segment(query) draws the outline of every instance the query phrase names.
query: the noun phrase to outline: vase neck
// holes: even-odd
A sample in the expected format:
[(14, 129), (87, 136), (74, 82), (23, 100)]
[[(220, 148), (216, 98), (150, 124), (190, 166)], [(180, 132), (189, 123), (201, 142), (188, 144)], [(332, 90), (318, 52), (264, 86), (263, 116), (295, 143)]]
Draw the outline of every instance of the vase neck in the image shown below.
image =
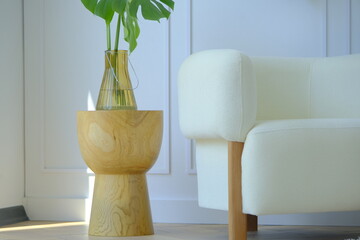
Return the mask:
[(105, 51), (105, 69), (96, 107), (97, 110), (136, 110), (137, 108), (136, 101), (134, 96), (133, 89), (128, 71), (128, 55), (127, 51), (122, 50), (118, 51)]
[(128, 51), (124, 50), (112, 50), (110, 51), (105, 51), (105, 66), (106, 68), (110, 68), (113, 67), (116, 73), (118, 69), (127, 70), (128, 68)]

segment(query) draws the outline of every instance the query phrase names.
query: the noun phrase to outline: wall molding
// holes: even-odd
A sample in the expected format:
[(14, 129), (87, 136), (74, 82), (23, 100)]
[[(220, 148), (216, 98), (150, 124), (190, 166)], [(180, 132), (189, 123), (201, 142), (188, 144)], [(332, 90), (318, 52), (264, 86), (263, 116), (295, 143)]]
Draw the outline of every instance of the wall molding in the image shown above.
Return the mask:
[(350, 8), (350, 15), (351, 13), (350, 20), (350, 50), (351, 54), (360, 53), (359, 39), (360, 33), (358, 25), (359, 25), (360, 21), (360, 13), (359, 15), (360, 10), (360, 6), (359, 1), (355, 0), (351, 0), (349, 8)]
[[(47, 166), (46, 157), (47, 154), (45, 145), (47, 141), (45, 131), (47, 122), (46, 115), (46, 92), (45, 61), (45, 9), (45, 4), (46, 0), (37, 0), (38, 10), (41, 14), (38, 16), (41, 23), (39, 30), (37, 39), (39, 40), (40, 52), (38, 56), (39, 66), (39, 75), (37, 81), (39, 81), (39, 97), (39, 118), (38, 125), (40, 130), (39, 135), (39, 149), (40, 147), (39, 162), (40, 172), (44, 174), (88, 174), (93, 175), (93, 173), (86, 168), (53, 168)], [(166, 175), (170, 174), (170, 131), (170, 63), (170, 22), (168, 21), (163, 24), (163, 37), (165, 40), (165, 48), (164, 59), (166, 59), (167, 64), (166, 68), (162, 69), (163, 73), (164, 85), (165, 92), (164, 95), (164, 131), (162, 148), (163, 149), (163, 158), (157, 160), (156, 164), (149, 172), (149, 174), (156, 175)]]
[[(193, 175), (197, 175), (196, 168), (194, 145), (194, 141), (189, 139), (185, 139), (185, 170), (186, 174)], [(189, 56), (193, 53), (192, 44), (192, 20), (193, 22), (192, 13), (192, 0), (186, 0), (186, 31), (186, 42), (187, 40), (186, 48), (186, 52), (187, 56)]]
[(186, 34), (187, 47), (186, 51), (188, 56), (190, 56), (191, 55), (193, 51), (192, 46), (192, 23), (193, 19), (192, 14), (192, 0), (186, 0), (186, 16), (187, 36)]
[(351, 54), (352, 52), (352, 10), (351, 12), (352, 6), (352, 0), (348, 0), (347, 4), (348, 6), (348, 10), (347, 8), (348, 14), (348, 26), (349, 24), (348, 29), (348, 54)]
[(323, 22), (323, 34), (322, 38), (323, 43), (322, 50), (322, 55), (323, 57), (327, 57), (328, 55), (328, 4), (329, 6), (328, 0), (324, 0), (323, 4), (324, 4)]
[(196, 165), (196, 160), (195, 149), (194, 144), (195, 144), (194, 140), (192, 140), (186, 139), (185, 146), (185, 156), (186, 156), (185, 160), (186, 164), (185, 169), (186, 169), (186, 173), (190, 175), (195, 175), (197, 174)]
[[(166, 39), (165, 44), (166, 42), (165, 49), (166, 49), (164, 58), (166, 59), (167, 65), (164, 71), (164, 79), (166, 79), (164, 87), (165, 91), (164, 104), (165, 102), (164, 117), (164, 132), (162, 144), (162, 149), (165, 145), (164, 156), (161, 163), (161, 167), (157, 167), (160, 165), (156, 165), (147, 173), (153, 175), (167, 175), (171, 174), (170, 167), (171, 159), (170, 148), (171, 150), (170, 128), (171, 124), (170, 105), (171, 98), (170, 93), (170, 86), (171, 76), (170, 71), (171, 63), (171, 54), (170, 56), (171, 49), (170, 42), (171, 22), (170, 24), (171, 18), (163, 26), (163, 31), (164, 35), (162, 36)], [(158, 159), (157, 162), (160, 160), (162, 159)]]
[(339, 1), (333, 0), (326, 0), (326, 49), (326, 56), (332, 56), (345, 55), (353, 53), (352, 46), (352, 9), (353, 2), (350, 0)]
[(352, 50), (351, 51), (352, 41), (351, 31), (352, 27), (352, 12), (351, 10), (352, 0), (346, 0), (345, 3), (347, 6), (347, 22), (348, 26), (347, 30), (348, 34), (347, 52), (348, 50), (347, 54), (351, 54)]

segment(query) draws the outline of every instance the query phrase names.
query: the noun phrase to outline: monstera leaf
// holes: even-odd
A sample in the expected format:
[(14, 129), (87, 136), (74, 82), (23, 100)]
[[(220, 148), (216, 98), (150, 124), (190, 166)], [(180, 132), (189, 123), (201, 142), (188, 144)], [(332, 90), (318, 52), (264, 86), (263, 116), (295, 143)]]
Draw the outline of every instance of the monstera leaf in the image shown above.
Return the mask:
[(113, 0), (112, 7), (114, 11), (115, 11), (122, 17), (125, 11), (126, 7), (128, 3), (128, 0)]
[(108, 51), (111, 49), (111, 45), (110, 24), (116, 12), (118, 15), (118, 19), (116, 36), (115, 41), (115, 50), (119, 49), (118, 48), (120, 25), (124, 26), (124, 40), (129, 43), (129, 49), (131, 53), (137, 47), (137, 39), (140, 33), (140, 29), (137, 16), (140, 7), (143, 18), (147, 20), (158, 21), (163, 18), (169, 19), (170, 13), (169, 9), (174, 10), (174, 6), (175, 4), (173, 0), (80, 0), (89, 11), (105, 20), (106, 23)]
[(129, 43), (129, 48), (130, 52), (134, 51), (137, 46), (137, 38), (138, 38), (140, 34), (140, 30), (137, 19), (129, 15), (127, 15), (125, 19), (124, 17), (123, 23), (124, 29), (124, 40)]
[(126, 22), (124, 26), (127, 31), (128, 35), (127, 34), (125, 40), (129, 43), (131, 52), (136, 48), (137, 44), (137, 39), (140, 33), (140, 29), (137, 22), (137, 16), (139, 8), (141, 8), (141, 12), (144, 19), (158, 21), (162, 18), (168, 19), (170, 15), (170, 11), (164, 6), (174, 9), (174, 0), (132, 0), (129, 5)]
[(132, 1), (130, 5), (130, 12), (131, 16), (136, 17), (137, 17), (137, 13), (140, 6), (141, 8), (142, 15), (145, 19), (150, 20), (158, 21), (162, 18), (169, 18), (170, 14), (170, 10), (169, 12), (164, 5), (168, 6), (169, 8), (174, 9), (174, 1), (170, 0), (132, 0)]
[(96, 15), (104, 19), (108, 25), (111, 22), (114, 14), (113, 5), (114, 0), (81, 0), (81, 1), (86, 8), (91, 12)]
[(81, 1), (83, 4), (90, 12), (95, 13), (95, 9), (97, 5), (98, 1), (99, 0), (81, 0)]

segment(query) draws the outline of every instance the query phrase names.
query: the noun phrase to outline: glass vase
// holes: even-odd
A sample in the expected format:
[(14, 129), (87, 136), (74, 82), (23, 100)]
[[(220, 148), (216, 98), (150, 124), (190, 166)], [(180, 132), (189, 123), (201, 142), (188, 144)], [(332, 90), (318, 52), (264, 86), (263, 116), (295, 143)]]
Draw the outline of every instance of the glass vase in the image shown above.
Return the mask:
[(137, 110), (137, 106), (132, 85), (130, 79), (128, 69), (128, 52), (125, 50), (118, 50), (114, 51), (105, 51), (105, 69), (102, 82), (100, 89), (96, 107), (96, 110)]

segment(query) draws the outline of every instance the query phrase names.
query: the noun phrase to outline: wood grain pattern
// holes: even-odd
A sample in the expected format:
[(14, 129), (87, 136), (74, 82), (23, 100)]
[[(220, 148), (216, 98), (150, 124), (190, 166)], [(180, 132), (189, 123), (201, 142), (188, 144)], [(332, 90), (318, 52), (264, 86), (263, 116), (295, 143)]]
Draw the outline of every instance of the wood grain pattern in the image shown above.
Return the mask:
[(95, 184), (89, 231), (89, 235), (100, 236), (132, 236), (149, 235), (154, 234), (145, 173), (154, 165), (161, 147), (163, 123), (163, 116), (161, 111), (131, 111), (106, 111), (78, 112), (78, 138), (82, 156), (86, 164), (95, 172)]
[(229, 240), (247, 240), (247, 215), (242, 213), (242, 190), (241, 167), (241, 159), (244, 143), (238, 142), (228, 142), (228, 181), (229, 203), (229, 210), (228, 214), (229, 222)]
[(84, 160), (92, 171), (98, 174), (144, 173), (152, 167), (158, 156), (161, 146), (163, 131), (163, 113), (160, 111), (138, 111), (131, 110), (127, 111), (90, 111), (78, 112), (78, 139), (82, 156)]
[(126, 236), (149, 235), (154, 234), (150, 208), (145, 174), (134, 174), (130, 175), (126, 174), (118, 175), (111, 175), (97, 174), (95, 182), (93, 202), (89, 227), (89, 234), (95, 236)]

